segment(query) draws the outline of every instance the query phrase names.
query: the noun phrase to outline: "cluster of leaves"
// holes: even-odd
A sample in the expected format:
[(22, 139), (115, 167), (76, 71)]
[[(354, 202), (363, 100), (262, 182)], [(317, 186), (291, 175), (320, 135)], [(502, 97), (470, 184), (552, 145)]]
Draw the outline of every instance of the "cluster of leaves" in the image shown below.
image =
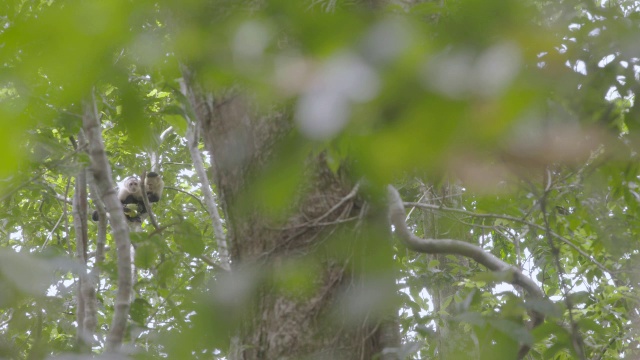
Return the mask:
[[(28, 151), (20, 157), (19, 170), (6, 179), (3, 185), (2, 230), (2, 267), (0, 271), (2, 288), (0, 299), (2, 331), (0, 356), (9, 358), (42, 357), (48, 354), (74, 351), (77, 346), (75, 331), (75, 294), (77, 286), (74, 275), (83, 269), (74, 259), (75, 237), (72, 222), (73, 179), (89, 162), (87, 155), (73, 147), (72, 134), (80, 129), (80, 113), (72, 106), (55, 119), (67, 118), (63, 122), (51, 121), (33, 127), (19, 148)], [(111, 85), (106, 85), (96, 93), (104, 95), (98, 110), (103, 118), (105, 147), (112, 163), (114, 180), (122, 180), (129, 175), (138, 175), (152, 167), (148, 148), (160, 156), (160, 171), (168, 188), (164, 192), (162, 201), (153, 207), (163, 229), (154, 233), (147, 225), (144, 233), (131, 235), (136, 248), (135, 265), (140, 275), (134, 288), (135, 296), (131, 309), (130, 337), (149, 346), (149, 353), (154, 354), (162, 348), (160, 343), (148, 344), (149, 330), (153, 328), (161, 332), (169, 328), (175, 331), (187, 326), (188, 314), (194, 311), (194, 291), (211, 277), (208, 267), (199, 257), (215, 255), (215, 245), (208, 215), (200, 199), (199, 181), (194, 174), (190, 156), (183, 139), (185, 124), (178, 124), (173, 132), (160, 136), (171, 124), (164, 120), (176, 105), (158, 85), (141, 81), (130, 85), (142, 100), (144, 117), (142, 124), (123, 126), (126, 122), (121, 116), (121, 92)], [(113, 315), (117, 269), (114, 243), (108, 234), (106, 260), (101, 264), (102, 278), (99, 288), (99, 303), (98, 322), (104, 330)], [(132, 136), (131, 126), (145, 136), (136, 138)], [(89, 222), (89, 233), (96, 234), (96, 223)], [(96, 246), (90, 245), (89, 251), (94, 251)]]
[[(465, 355), (513, 354), (518, 342), (535, 342), (534, 356), (565, 358), (575, 356), (570, 322), (578, 324), (588, 357), (614, 358), (632, 353), (636, 338), (634, 320), (639, 199), (635, 138), (638, 125), (638, 105), (631, 100), (637, 91), (637, 3), (630, 1), (611, 2), (603, 6), (581, 1), (539, 2), (465, 0), (394, 4), (372, 11), (351, 2), (312, 2), (270, 1), (265, 4), (219, 1), (11, 1), (4, 3), (7, 15), (0, 18), (0, 56), (4, 62), (0, 77), (1, 224), (0, 291), (0, 357), (22, 358), (71, 351), (74, 347), (73, 262), (66, 260), (74, 251), (71, 217), (72, 179), (89, 160), (68, 141), (80, 131), (79, 104), (92, 92), (97, 95), (106, 148), (117, 179), (151, 168), (149, 153), (160, 154), (163, 178), (170, 187), (154, 210), (165, 230), (136, 237), (136, 265), (141, 273), (131, 311), (130, 337), (152, 357), (163, 353), (208, 357), (226, 344), (222, 335), (212, 342), (202, 330), (225, 335), (223, 320), (205, 325), (190, 321), (191, 313), (210, 314), (195, 301), (212, 274), (198, 256), (215, 254), (215, 244), (183, 137), (186, 130), (179, 87), (180, 63), (189, 63), (212, 89), (240, 86), (255, 94), (256, 106), (267, 109), (287, 104), (301, 139), (282, 158), (278, 174), (300, 174), (300, 154), (322, 147), (336, 166), (348, 161), (356, 177), (363, 177), (375, 187), (410, 175), (436, 185), (450, 172), (464, 182), (454, 200), (432, 203), (491, 217), (436, 210), (415, 210), (409, 218), (417, 235), (425, 237), (451, 237), (478, 243), (498, 257), (520, 267), (536, 278), (555, 305), (544, 308), (549, 320), (531, 335), (521, 327), (526, 308), (508, 291), (486, 291), (500, 276), (477, 276), (485, 270), (456, 256), (433, 257), (397, 251), (397, 265), (401, 270), (402, 326), (407, 356), (435, 357), (445, 346), (440, 328), (450, 328), (450, 341)], [(100, 324), (110, 324), (116, 272), (113, 250), (102, 265)], [(404, 181), (403, 198), (418, 202), (425, 190), (413, 181)], [(276, 180), (264, 193), (281, 195), (291, 183), (291, 175), (283, 185)], [(575, 153), (575, 144), (595, 140), (596, 146)], [(50, 271), (30, 272), (41, 267), (55, 270), (55, 280), (41, 282)], [(600, 127), (596, 133), (582, 131), (594, 124)], [(151, 332), (164, 335), (158, 341)]]

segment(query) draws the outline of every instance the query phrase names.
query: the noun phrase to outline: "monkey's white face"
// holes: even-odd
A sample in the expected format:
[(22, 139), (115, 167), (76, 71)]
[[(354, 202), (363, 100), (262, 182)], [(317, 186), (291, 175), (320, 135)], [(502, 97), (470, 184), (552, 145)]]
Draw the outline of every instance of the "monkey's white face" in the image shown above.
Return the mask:
[(130, 178), (126, 180), (124, 185), (131, 194), (136, 194), (141, 192), (140, 185), (138, 179), (134, 178)]

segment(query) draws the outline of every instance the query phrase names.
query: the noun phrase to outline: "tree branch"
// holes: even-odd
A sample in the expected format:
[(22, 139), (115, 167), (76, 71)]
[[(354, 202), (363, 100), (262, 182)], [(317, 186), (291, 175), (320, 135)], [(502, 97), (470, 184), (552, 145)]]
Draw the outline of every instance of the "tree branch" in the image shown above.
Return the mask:
[[(460, 240), (438, 239), (423, 239), (414, 235), (407, 226), (405, 219), (406, 214), (402, 200), (399, 193), (393, 186), (388, 185), (388, 204), (389, 218), (391, 223), (395, 228), (395, 232), (407, 247), (417, 252), (433, 254), (453, 254), (468, 257), (485, 266), (490, 270), (504, 272), (510, 275), (506, 281), (512, 284), (522, 287), (531, 297), (540, 299), (544, 298), (544, 293), (540, 288), (533, 280), (522, 273), (517, 267), (510, 265), (475, 245)], [(544, 320), (544, 314), (532, 310), (529, 313), (531, 317), (530, 327), (533, 328), (541, 324)], [(529, 350), (529, 346), (522, 344), (519, 354), (520, 359), (524, 357)]]
[[(524, 224), (545, 232), (548, 230), (543, 226), (520, 218), (506, 215), (496, 214), (479, 214), (467, 210), (451, 208), (421, 203), (411, 202), (403, 202), (405, 206), (419, 207), (419, 208), (451, 212), (455, 212), (478, 218), (484, 218), (503, 219)], [(562, 236), (551, 230), (549, 230), (549, 234), (564, 243), (591, 262), (604, 272), (608, 273), (610, 276), (615, 277), (615, 272), (609, 269), (604, 265), (596, 260), (570, 240)]]
[[(201, 153), (198, 148), (198, 141), (199, 139), (197, 125), (187, 119), (189, 122), (186, 136), (191, 157), (193, 161), (196, 172), (200, 180), (201, 188), (204, 198), (212, 224), (218, 247), (218, 252), (221, 263), (220, 265), (223, 269), (228, 271), (231, 269), (230, 264), (230, 260), (225, 233), (223, 227), (222, 222), (212, 190), (204, 166)], [(186, 86), (183, 86), (183, 92), (186, 96)]]
[(132, 289), (131, 246), (128, 225), (120, 202), (117, 197), (111, 173), (111, 168), (106, 155), (96, 108), (95, 101), (92, 94), (90, 100), (85, 100), (83, 104), (83, 127), (89, 146), (89, 152), (91, 159), (91, 170), (96, 186), (100, 192), (111, 222), (112, 236), (116, 245), (118, 260), (118, 285), (111, 328), (106, 340), (106, 351), (115, 352), (119, 350), (124, 338), (129, 310)]
[(209, 211), (207, 208), (198, 196), (187, 191), (177, 188), (169, 186), (165, 186), (166, 191), (167, 190), (171, 190), (185, 194), (191, 197), (195, 200), (200, 204), (204, 211), (208, 213)]
[(144, 171), (141, 177), (140, 184), (142, 195), (144, 205), (151, 222), (155, 229), (157, 230), (159, 229), (159, 225), (156, 219), (155, 215), (152, 211), (150, 203), (147, 196), (145, 183), (146, 179), (147, 173), (148, 172)]
[(567, 284), (564, 279), (565, 271), (560, 261), (560, 251), (559, 247), (556, 247), (551, 236), (550, 224), (547, 212), (547, 199), (549, 194), (551, 181), (551, 171), (547, 170), (546, 172), (548, 176), (547, 185), (542, 196), (539, 201), (544, 223), (545, 225), (547, 242), (550, 247), (556, 269), (559, 285), (564, 297), (565, 306), (566, 306), (570, 323), (570, 332), (572, 340), (572, 344), (575, 352), (579, 359), (586, 360), (584, 348), (584, 342), (577, 323), (573, 315), (573, 305), (569, 297), (570, 291)]

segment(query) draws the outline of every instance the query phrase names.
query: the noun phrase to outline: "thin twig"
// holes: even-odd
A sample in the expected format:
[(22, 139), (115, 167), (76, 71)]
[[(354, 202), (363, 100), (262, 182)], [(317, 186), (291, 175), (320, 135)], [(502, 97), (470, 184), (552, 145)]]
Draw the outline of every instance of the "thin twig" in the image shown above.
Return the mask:
[[(407, 222), (409, 220), (411, 215), (416, 208), (414, 205), (407, 214), (406, 219)], [(418, 201), (416, 202), (421, 203), (422, 199), (426, 196), (426, 192), (424, 192), (418, 200)]]
[(177, 221), (164, 226), (162, 226), (149, 233), (149, 237), (160, 234), (161, 232), (165, 230), (181, 223), (183, 221)]
[(327, 217), (341, 206), (346, 202), (351, 199), (355, 197), (358, 191), (361, 182), (357, 182), (351, 191), (345, 196), (337, 203), (324, 214), (321, 216), (315, 219), (312, 224), (314, 225), (320, 223), (320, 221)]
[(40, 248), (41, 252), (46, 247), (48, 243), (52, 238), (54, 233), (64, 218), (66, 218), (66, 214), (63, 212), (60, 216), (56, 223), (53, 227), (49, 233), (49, 234)]
[(190, 196), (196, 200), (207, 213), (209, 212), (207, 208), (201, 200), (195, 195), (189, 192), (178, 188), (167, 186), (165, 186), (164, 189), (172, 190), (175, 191), (186, 194), (186, 195)]
[(594, 356), (594, 359), (598, 360), (602, 360), (608, 349), (612, 347), (615, 342), (621, 338), (623, 334), (621, 333), (611, 338), (607, 345), (604, 346), (602, 350), (598, 355)]
[(152, 210), (148, 198), (146, 191), (145, 180), (146, 180), (147, 172), (143, 171), (141, 178), (140, 185), (142, 193), (143, 202), (146, 210), (149, 216), (150, 220), (152, 224), (156, 230), (159, 229), (159, 226), (156, 219), (155, 215)]
[(198, 257), (203, 261), (203, 262), (221, 271), (228, 272), (230, 271), (230, 269), (226, 269), (209, 257), (203, 254)]
[(350, 192), (346, 195), (337, 203), (322, 215), (310, 221), (300, 224), (287, 227), (277, 228), (270, 228), (270, 230), (278, 230), (278, 231), (312, 227), (316, 226), (320, 226), (333, 225), (339, 222), (325, 222), (323, 223), (320, 221), (327, 217), (336, 210), (340, 207), (346, 202), (356, 196), (360, 183), (358, 182)]
[(551, 176), (549, 170), (547, 169), (548, 178), (547, 179), (547, 185), (541, 198), (540, 199), (540, 207), (542, 212), (547, 241), (552, 253), (560, 287), (563, 293), (565, 305), (569, 316), (572, 345), (579, 359), (584, 360), (586, 359), (584, 351), (584, 343), (577, 324), (574, 318), (573, 311), (573, 305), (569, 296), (570, 292), (564, 279), (565, 272), (560, 260), (560, 250), (553, 242), (553, 238), (551, 234), (550, 225), (546, 208), (547, 198), (550, 191)]
[[(227, 237), (225, 233), (222, 219), (218, 210), (218, 204), (211, 188), (211, 184), (209, 180), (204, 166), (204, 162), (201, 154), (198, 148), (199, 140), (199, 131), (196, 123), (189, 122), (186, 136), (190, 153), (196, 173), (200, 181), (200, 188), (203, 195), (205, 204), (208, 210), (208, 214), (212, 224), (220, 260), (220, 266), (227, 271), (231, 270), (231, 261), (228, 250)], [(187, 95), (188, 91), (185, 83), (183, 86), (183, 94)]]

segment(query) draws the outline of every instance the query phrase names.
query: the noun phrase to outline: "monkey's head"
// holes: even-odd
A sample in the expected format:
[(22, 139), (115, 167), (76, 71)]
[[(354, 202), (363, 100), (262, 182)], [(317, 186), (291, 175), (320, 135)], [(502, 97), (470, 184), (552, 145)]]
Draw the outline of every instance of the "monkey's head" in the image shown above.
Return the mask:
[(124, 187), (132, 194), (137, 194), (141, 192), (140, 183), (138, 178), (134, 177), (128, 177), (124, 182)]
[(146, 179), (145, 184), (145, 188), (146, 186), (147, 193), (157, 193), (158, 197), (161, 195), (164, 185), (162, 178), (158, 173), (154, 172), (149, 172)]
[(145, 180), (145, 186), (148, 198), (150, 203), (158, 202), (161, 198), (164, 186), (164, 183), (161, 176), (155, 172), (149, 172)]

